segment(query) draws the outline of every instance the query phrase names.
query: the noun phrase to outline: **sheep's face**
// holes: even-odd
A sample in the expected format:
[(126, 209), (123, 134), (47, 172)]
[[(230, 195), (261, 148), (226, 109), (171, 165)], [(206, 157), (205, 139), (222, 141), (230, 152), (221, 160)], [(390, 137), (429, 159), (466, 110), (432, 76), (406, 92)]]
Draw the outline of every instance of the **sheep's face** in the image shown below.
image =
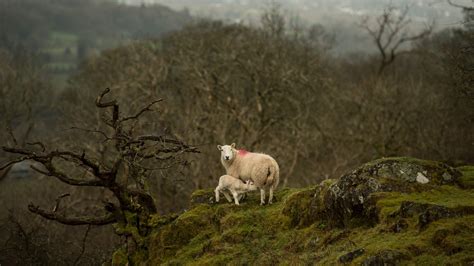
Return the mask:
[(253, 181), (249, 180), (248, 179), (245, 183), (248, 191), (253, 191), (257, 190), (257, 188), (254, 184)]
[(221, 152), (221, 159), (224, 161), (230, 161), (234, 159), (236, 151), (235, 148), (235, 143), (230, 144), (232, 145), (222, 145), (224, 146), (218, 145), (217, 147)]

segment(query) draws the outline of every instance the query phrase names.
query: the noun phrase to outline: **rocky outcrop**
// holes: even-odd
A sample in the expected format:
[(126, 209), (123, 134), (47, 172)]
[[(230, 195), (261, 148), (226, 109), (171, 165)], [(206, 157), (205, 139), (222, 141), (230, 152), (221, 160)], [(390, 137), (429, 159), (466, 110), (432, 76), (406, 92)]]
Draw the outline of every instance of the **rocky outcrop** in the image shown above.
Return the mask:
[(400, 206), (399, 210), (389, 216), (394, 217), (399, 216), (405, 218), (410, 217), (417, 216), (418, 223), (417, 223), (420, 229), (425, 228), (429, 224), (440, 219), (458, 217), (474, 214), (474, 206), (459, 206), (454, 208), (450, 208), (443, 206), (433, 204), (412, 202), (410, 201), (403, 201)]
[(406, 158), (385, 158), (368, 163), (353, 171), (342, 176), (336, 181), (325, 181), (315, 188), (301, 193), (298, 200), (294, 200), (297, 204), (290, 203), (289, 210), (304, 208), (308, 210), (304, 215), (291, 216), (291, 211), (286, 211), (292, 219), (292, 225), (305, 225), (323, 217), (329, 224), (339, 227), (377, 224), (379, 220), (377, 205), (381, 192), (391, 192), (414, 193), (429, 190), (442, 185), (458, 185), (458, 178), (462, 175), (459, 171), (443, 163)]
[(303, 265), (307, 264), (396, 265), (405, 263), (419, 265), (441, 265), (449, 263), (457, 265), (470, 265), (474, 260), (474, 193), (469, 184), (473, 183), (472, 167), (463, 167), (461, 172), (442, 163), (405, 158), (386, 158), (369, 163), (336, 179), (328, 179), (313, 187), (298, 189), (279, 189), (276, 194), (278, 201), (269, 206), (259, 206), (259, 193), (251, 194), (237, 206), (228, 202), (215, 203), (212, 189), (196, 191), (191, 197), (190, 208), (179, 215), (157, 216), (151, 219), (150, 226), (154, 231), (147, 240), (146, 249), (129, 258), (122, 249), (116, 252), (114, 259), (117, 264), (181, 265), (185, 264), (206, 265), (288, 264)]

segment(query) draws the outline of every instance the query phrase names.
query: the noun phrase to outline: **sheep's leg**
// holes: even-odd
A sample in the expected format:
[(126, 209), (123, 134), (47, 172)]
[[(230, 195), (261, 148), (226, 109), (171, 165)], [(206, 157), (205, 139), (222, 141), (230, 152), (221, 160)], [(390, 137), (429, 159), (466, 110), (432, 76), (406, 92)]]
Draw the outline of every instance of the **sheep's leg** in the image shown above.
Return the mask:
[(222, 191), (222, 192), (228, 201), (228, 202), (232, 202), (231, 196), (226, 192), (228, 191)]
[(237, 192), (235, 191), (231, 191), (232, 194), (236, 205), (239, 205), (239, 201), (238, 198), (239, 196)]
[(265, 191), (264, 189), (260, 189), (261, 199), (261, 205), (264, 205), (265, 203)]
[(271, 186), (269, 190), (269, 198), (268, 203), (271, 204), (272, 204), (273, 196), (273, 187)]
[(219, 198), (220, 194), (219, 196), (219, 187), (216, 187), (215, 192), (215, 196), (216, 202), (219, 202), (220, 199)]
[(241, 201), (244, 195), (245, 194), (239, 194), (238, 197), (239, 203)]

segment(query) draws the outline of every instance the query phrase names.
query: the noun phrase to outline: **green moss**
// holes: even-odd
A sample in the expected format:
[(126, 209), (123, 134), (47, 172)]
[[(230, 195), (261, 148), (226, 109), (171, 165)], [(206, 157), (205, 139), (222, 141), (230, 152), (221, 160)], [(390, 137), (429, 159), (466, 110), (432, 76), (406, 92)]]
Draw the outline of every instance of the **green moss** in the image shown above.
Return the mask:
[(310, 212), (310, 206), (313, 200), (316, 190), (314, 189), (306, 189), (308, 190), (303, 190), (295, 193), (290, 196), (284, 201), (284, 207), (281, 213), (289, 217), (291, 226), (305, 226), (309, 224), (314, 221), (312, 216)]
[[(383, 192), (371, 193), (364, 204), (374, 204), (380, 219), (374, 223), (370, 223), (361, 216), (358, 227), (348, 228), (335, 228), (330, 226), (330, 216), (325, 216), (324, 210), (330, 187), (336, 180), (327, 180), (314, 187), (299, 189), (282, 189), (276, 192), (276, 203), (268, 206), (260, 206), (259, 193), (250, 193), (240, 206), (225, 202), (215, 203), (208, 200), (214, 195), (211, 189), (194, 192), (192, 198), (201, 200), (195, 201), (191, 209), (178, 216), (165, 217), (153, 216), (149, 223), (155, 228), (148, 240), (149, 255), (147, 264), (184, 265), (303, 265), (307, 264), (330, 265), (337, 264), (339, 257), (358, 249), (364, 249), (363, 254), (349, 263), (358, 265), (370, 259), (389, 260), (404, 265), (442, 265), (447, 264), (462, 265), (474, 260), (474, 215), (465, 212), (459, 216), (442, 217), (429, 223), (422, 229), (416, 225), (418, 216), (402, 217), (394, 216), (403, 202), (430, 204), (450, 209), (462, 207), (474, 207), (474, 192), (463, 185), (430, 185), (420, 189), (403, 190), (404, 192)], [(401, 157), (389, 159), (434, 167), (446, 165), (433, 162)], [(472, 167), (461, 167), (457, 169), (464, 174), (462, 178), (472, 178)], [(403, 219), (401, 230), (391, 230), (393, 223)], [(138, 255), (133, 258), (134, 263), (140, 260)], [(364, 166), (376, 165), (375, 161)], [(121, 257), (117, 255), (117, 262)]]
[(151, 216), (148, 222), (148, 226), (153, 227), (159, 227), (168, 224), (176, 219), (179, 216), (176, 214), (172, 214), (164, 216), (156, 214)]
[(387, 216), (398, 210), (402, 202), (407, 201), (418, 203), (432, 204), (452, 208), (467, 206), (474, 206), (474, 192), (471, 190), (465, 190), (452, 186), (440, 186), (438, 188), (417, 193), (412, 193), (386, 192), (376, 193), (381, 199), (377, 201), (377, 207), (379, 208), (381, 220), (385, 220)]
[(214, 190), (212, 189), (200, 189), (202, 190), (197, 190), (195, 191), (191, 194), (191, 198), (193, 198), (202, 196), (206, 196), (210, 194), (210, 193), (214, 193)]
[(124, 251), (125, 250), (121, 248), (119, 249), (113, 253), (112, 258), (112, 265), (114, 266), (118, 266), (127, 265), (128, 263), (128, 258), (126, 252)]
[(457, 168), (462, 174), (462, 175), (459, 179), (459, 181), (462, 187), (470, 189), (474, 189), (474, 166), (463, 166)]
[(200, 189), (202, 190), (197, 190), (194, 192), (192, 194), (190, 198), (190, 205), (193, 206), (197, 205), (198, 204), (210, 204), (214, 203), (215, 199), (215, 194), (214, 189)]
[(262, 232), (261, 228), (252, 225), (246, 224), (247, 225), (243, 225), (233, 228), (224, 231), (221, 236), (222, 240), (228, 243), (237, 243), (248, 242), (252, 240), (254, 238), (259, 238), (262, 236)]
[(202, 204), (193, 209), (186, 212), (181, 215), (166, 228), (163, 229), (162, 238), (163, 244), (167, 246), (170, 245), (185, 244), (195, 236), (202, 230), (207, 228), (207, 227), (211, 226), (213, 215), (210, 206)]
[(407, 163), (420, 165), (425, 166), (434, 167), (438, 166), (442, 164), (441, 162), (426, 160), (410, 157), (384, 157), (386, 158), (382, 158), (374, 160), (365, 164), (365, 166), (372, 166), (385, 162), (390, 162), (390, 161), (403, 163)]

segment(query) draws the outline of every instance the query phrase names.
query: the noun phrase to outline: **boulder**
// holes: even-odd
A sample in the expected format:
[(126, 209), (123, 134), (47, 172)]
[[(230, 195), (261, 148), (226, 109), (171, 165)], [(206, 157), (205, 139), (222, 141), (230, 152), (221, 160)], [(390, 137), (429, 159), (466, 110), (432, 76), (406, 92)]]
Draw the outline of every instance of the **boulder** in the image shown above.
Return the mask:
[(373, 225), (378, 222), (378, 211), (376, 207), (376, 203), (379, 198), (377, 193), (384, 192), (396, 192), (411, 193), (424, 191), (440, 185), (457, 185), (457, 180), (462, 174), (455, 169), (442, 163), (406, 158), (385, 158), (368, 163), (357, 169), (349, 173), (344, 175), (336, 182), (330, 185), (328, 192), (324, 197), (324, 204), (325, 212), (332, 224), (337, 226), (360, 225)]

